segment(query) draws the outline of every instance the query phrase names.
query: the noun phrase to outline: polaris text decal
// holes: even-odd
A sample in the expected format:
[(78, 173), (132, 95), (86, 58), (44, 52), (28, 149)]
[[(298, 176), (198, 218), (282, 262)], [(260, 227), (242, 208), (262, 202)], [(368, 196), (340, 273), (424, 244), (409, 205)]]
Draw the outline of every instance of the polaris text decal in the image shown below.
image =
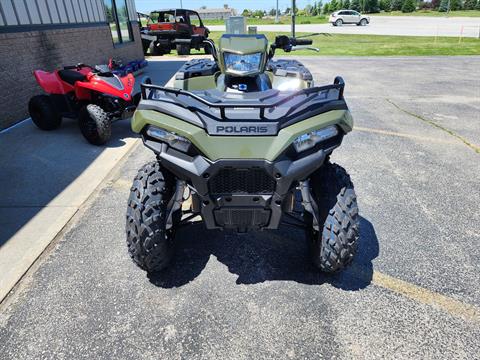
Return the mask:
[(277, 135), (277, 123), (259, 123), (245, 122), (240, 124), (230, 123), (217, 124), (208, 124), (208, 130), (209, 134), (214, 135), (222, 135), (226, 136), (231, 135), (231, 136), (238, 135), (255, 135), (260, 136)]

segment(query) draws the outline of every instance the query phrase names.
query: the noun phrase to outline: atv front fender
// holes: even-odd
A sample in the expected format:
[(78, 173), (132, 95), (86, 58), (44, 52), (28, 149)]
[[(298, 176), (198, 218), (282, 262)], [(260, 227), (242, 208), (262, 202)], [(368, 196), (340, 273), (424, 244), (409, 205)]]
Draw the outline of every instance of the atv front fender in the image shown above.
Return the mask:
[(297, 137), (306, 133), (332, 125), (337, 125), (346, 133), (351, 131), (353, 127), (353, 120), (349, 110), (332, 110), (295, 123), (280, 130), (276, 136), (213, 136), (208, 134), (205, 129), (168, 115), (152, 110), (137, 110), (132, 119), (132, 131), (139, 133), (149, 125), (155, 126), (180, 135), (190, 140), (205, 157), (212, 161), (220, 159), (261, 159), (273, 162)]

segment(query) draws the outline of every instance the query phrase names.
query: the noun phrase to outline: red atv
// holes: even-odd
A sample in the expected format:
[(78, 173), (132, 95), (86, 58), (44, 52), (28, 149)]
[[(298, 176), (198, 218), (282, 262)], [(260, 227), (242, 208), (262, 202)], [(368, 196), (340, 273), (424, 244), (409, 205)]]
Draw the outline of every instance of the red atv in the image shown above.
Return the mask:
[(112, 73), (107, 65), (90, 66), (83, 64), (72, 66), (67, 66), (62, 70), (56, 70), (50, 73), (40, 70), (33, 71), (38, 84), (50, 95), (38, 95), (31, 98), (28, 106), (30, 115), (34, 123), (42, 130), (52, 130), (59, 127), (63, 117), (78, 119), (81, 132), (90, 143), (97, 145), (101, 145), (107, 142), (111, 135), (111, 125), (112, 121), (128, 117), (132, 115), (140, 98), (139, 94), (132, 96), (135, 79), (132, 74), (120, 77)]

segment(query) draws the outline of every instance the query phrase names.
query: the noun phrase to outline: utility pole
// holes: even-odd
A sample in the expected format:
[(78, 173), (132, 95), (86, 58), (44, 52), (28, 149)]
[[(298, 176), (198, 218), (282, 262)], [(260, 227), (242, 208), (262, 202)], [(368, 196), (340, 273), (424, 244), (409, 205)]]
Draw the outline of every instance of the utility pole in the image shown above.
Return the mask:
[(279, 21), (279, 0), (276, 0), (276, 10), (275, 23), (278, 23)]
[(183, 2), (184, 1), (180, 0), (180, 8), (184, 9), (183, 8)]
[(295, 37), (295, 14), (296, 4), (296, 0), (292, 0), (292, 4), (291, 25), (291, 31), (292, 37)]

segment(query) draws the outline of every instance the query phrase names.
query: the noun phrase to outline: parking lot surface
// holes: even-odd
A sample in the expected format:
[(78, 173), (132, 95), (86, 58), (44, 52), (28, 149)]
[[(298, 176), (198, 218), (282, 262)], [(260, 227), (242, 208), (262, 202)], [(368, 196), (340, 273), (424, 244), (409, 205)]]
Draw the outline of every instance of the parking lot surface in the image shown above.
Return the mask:
[[(432, 17), (410, 16), (371, 16), (371, 23), (367, 26), (358, 26), (351, 24), (335, 27), (330, 24), (297, 24), (296, 29), (297, 32), (315, 32), (341, 34), (387, 35), (420, 36), (476, 37), (480, 37), (480, 18), (470, 17)], [(258, 31), (264, 32), (268, 31), (285, 32), (290, 32), (290, 25), (256, 25)], [(225, 31), (225, 26), (219, 25), (207, 27), (213, 31)]]
[(382, 58), (338, 58), (306, 57), (300, 60), (311, 69), (318, 85), (331, 82), (336, 75), (342, 75), (347, 83), (345, 94), (357, 127), (333, 154), (332, 160), (344, 166), (350, 173), (357, 192), (361, 218), (360, 249), (353, 265), (341, 274), (330, 276), (320, 274), (310, 265), (307, 244), (302, 231), (294, 229), (238, 235), (227, 232), (208, 232), (199, 225), (183, 228), (178, 235), (178, 247), (174, 264), (160, 276), (149, 278), (131, 262), (127, 254), (124, 234), (126, 203), (131, 182), (138, 168), (155, 156), (141, 145), (135, 147), (73, 219), (0, 308), (0, 354), (2, 359), (82, 358), (145, 359), (252, 359), (324, 358), (407, 359), (418, 358), (476, 359), (480, 353), (480, 207), (479, 175), (480, 171), (480, 87), (477, 79), (480, 57)]

